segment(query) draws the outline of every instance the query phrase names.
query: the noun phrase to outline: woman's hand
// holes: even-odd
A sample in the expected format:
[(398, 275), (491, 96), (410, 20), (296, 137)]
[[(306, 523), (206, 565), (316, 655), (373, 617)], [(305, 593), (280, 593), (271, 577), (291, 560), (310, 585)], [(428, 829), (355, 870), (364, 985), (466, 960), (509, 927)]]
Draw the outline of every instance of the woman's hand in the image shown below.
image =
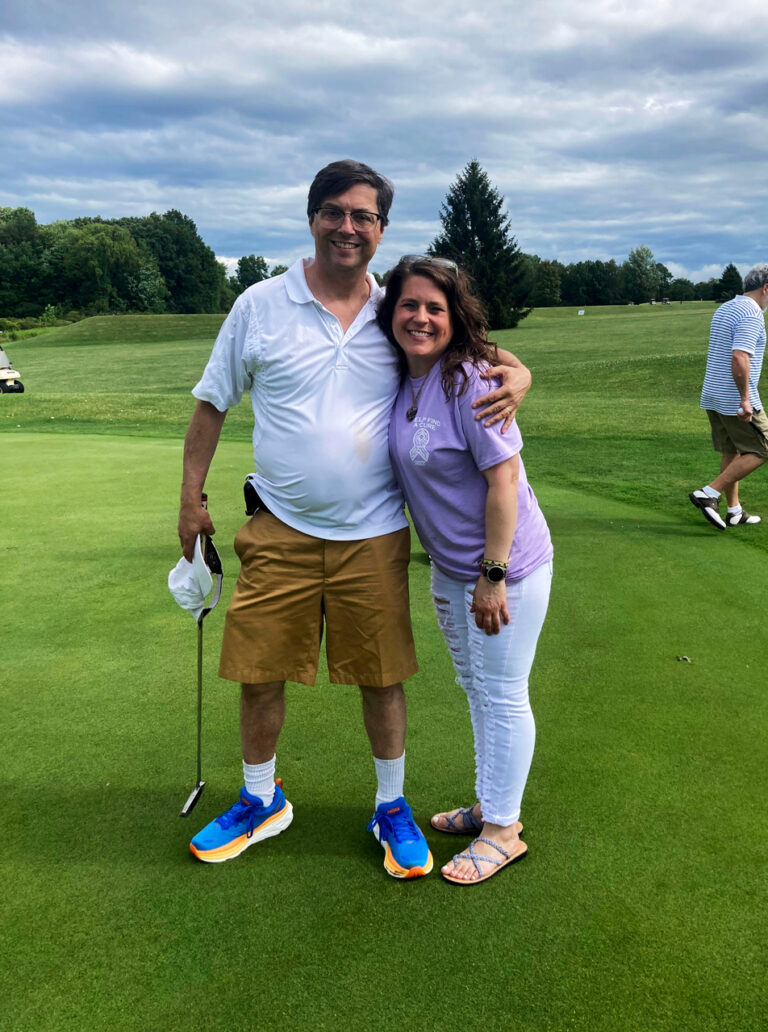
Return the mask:
[(477, 627), (482, 630), (489, 636), (500, 633), (502, 622), (505, 626), (511, 621), (507, 607), (506, 582), (490, 583), (482, 573), (478, 579), (473, 594), (473, 601), (469, 613), (474, 613)]

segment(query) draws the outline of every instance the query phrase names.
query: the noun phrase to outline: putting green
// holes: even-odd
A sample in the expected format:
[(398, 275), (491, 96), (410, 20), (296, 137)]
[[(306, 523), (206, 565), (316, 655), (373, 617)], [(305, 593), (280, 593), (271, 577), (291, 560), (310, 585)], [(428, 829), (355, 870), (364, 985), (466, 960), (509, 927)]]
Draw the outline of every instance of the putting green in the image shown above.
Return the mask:
[[(15, 432), (3, 438), (3, 670), (5, 847), (0, 862), (8, 934), (3, 1026), (16, 1030), (135, 1029), (372, 1028), (384, 1021), (409, 1029), (634, 1030), (758, 1030), (765, 1016), (764, 944), (765, 736), (764, 555), (749, 542), (763, 527), (716, 533), (682, 499), (664, 513), (541, 482), (529, 471), (556, 541), (554, 594), (531, 681), (539, 738), (523, 814), (531, 857), (484, 887), (457, 893), (436, 875), (406, 886), (385, 877), (378, 845), (364, 831), (373, 800), (373, 774), (354, 688), (290, 686), (288, 721), (281, 740), (278, 769), (297, 813), (292, 828), (228, 865), (194, 864), (185, 848), (192, 833), (231, 803), (238, 780), (237, 689), (215, 678), (223, 609), (206, 620), (204, 766), (205, 794), (188, 822), (176, 816), (194, 781), (196, 633), (194, 621), (174, 605), (165, 583), (178, 554), (175, 531), (181, 441)], [(409, 682), (408, 796), (424, 829), (432, 811), (472, 800), (470, 723), (428, 600), (428, 566), (414, 541), (412, 604), (421, 672)], [(229, 594), (237, 569), (230, 541), (243, 518), (240, 489), (251, 458), (248, 442), (221, 442), (208, 485)], [(438, 865), (465, 842), (427, 831)]]

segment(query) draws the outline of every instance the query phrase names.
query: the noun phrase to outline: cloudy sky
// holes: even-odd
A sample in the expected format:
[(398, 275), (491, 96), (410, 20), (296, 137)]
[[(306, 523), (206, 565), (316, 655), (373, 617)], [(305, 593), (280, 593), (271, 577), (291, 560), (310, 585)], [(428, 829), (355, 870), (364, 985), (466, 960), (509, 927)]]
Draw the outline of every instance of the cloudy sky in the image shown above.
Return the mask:
[(193, 218), (202, 237), (222, 259), (253, 253), (284, 264), (310, 251), (304, 210), (308, 183), (319, 168), (340, 156), (362, 159), (393, 179), (396, 190), (392, 219), (372, 268), (384, 272), (401, 253), (423, 250), (439, 230), (439, 206), (453, 180), (470, 159), (477, 158), (503, 196), (521, 249), (565, 262), (589, 258), (624, 260), (631, 248), (645, 244), (674, 274), (706, 279), (732, 260), (742, 271), (767, 258), (768, 167), (768, 9), (752, 0), (734, 6), (708, 0), (593, 0), (581, 5), (565, 0), (392, 0), (367, 5), (343, 0), (152, 0), (4, 0), (0, 14), (0, 205), (30, 207), (41, 223), (83, 215), (120, 216), (179, 209)]

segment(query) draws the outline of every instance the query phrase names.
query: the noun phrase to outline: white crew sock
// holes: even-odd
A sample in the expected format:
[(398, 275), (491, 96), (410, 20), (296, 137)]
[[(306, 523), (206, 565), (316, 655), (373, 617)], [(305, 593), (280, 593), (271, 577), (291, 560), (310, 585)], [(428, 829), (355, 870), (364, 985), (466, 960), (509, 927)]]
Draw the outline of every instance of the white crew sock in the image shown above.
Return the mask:
[(275, 773), (276, 759), (274, 755), (271, 760), (261, 764), (248, 764), (243, 760), (244, 783), (249, 794), (260, 797), (265, 807), (269, 806), (273, 801), (275, 789)]
[(706, 485), (701, 489), (704, 494), (711, 498), (720, 498), (720, 493), (708, 485)]
[(377, 808), (383, 803), (391, 802), (403, 796), (405, 751), (400, 758), (389, 760), (374, 758), (377, 780), (377, 791), (375, 804)]
[(728, 507), (728, 515), (739, 515), (742, 511), (742, 507), (739, 503), (736, 507)]

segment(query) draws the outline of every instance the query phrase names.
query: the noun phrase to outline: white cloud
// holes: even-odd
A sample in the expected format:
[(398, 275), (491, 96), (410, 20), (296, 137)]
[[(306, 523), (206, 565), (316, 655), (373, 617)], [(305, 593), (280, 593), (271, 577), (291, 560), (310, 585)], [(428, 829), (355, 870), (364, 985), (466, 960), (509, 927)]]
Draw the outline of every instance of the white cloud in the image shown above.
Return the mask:
[(734, 262), (745, 269), (761, 258), (768, 197), (761, 178), (768, 146), (764, 57), (768, 23), (755, 0), (740, 4), (739, 19), (750, 26), (749, 40), (733, 30), (733, 12), (710, 0), (649, 0), (641, 6), (606, 0), (575, 7), (564, 0), (489, 0), (359, 5), (343, 0), (231, 0), (158, 3), (79, 0), (6, 0), (0, 48), (1, 202), (33, 207), (41, 222), (93, 213), (107, 217), (178, 208), (193, 217), (207, 243), (225, 255), (257, 253), (285, 262), (307, 250), (305, 194), (314, 171), (337, 156), (360, 157), (392, 177), (397, 188), (393, 217), (374, 267), (385, 268), (403, 251), (424, 249), (437, 232), (440, 201), (461, 167), (476, 156), (505, 197), (521, 247), (565, 261), (591, 257), (623, 259), (631, 248), (646, 242), (663, 263), (702, 279), (701, 270)]

